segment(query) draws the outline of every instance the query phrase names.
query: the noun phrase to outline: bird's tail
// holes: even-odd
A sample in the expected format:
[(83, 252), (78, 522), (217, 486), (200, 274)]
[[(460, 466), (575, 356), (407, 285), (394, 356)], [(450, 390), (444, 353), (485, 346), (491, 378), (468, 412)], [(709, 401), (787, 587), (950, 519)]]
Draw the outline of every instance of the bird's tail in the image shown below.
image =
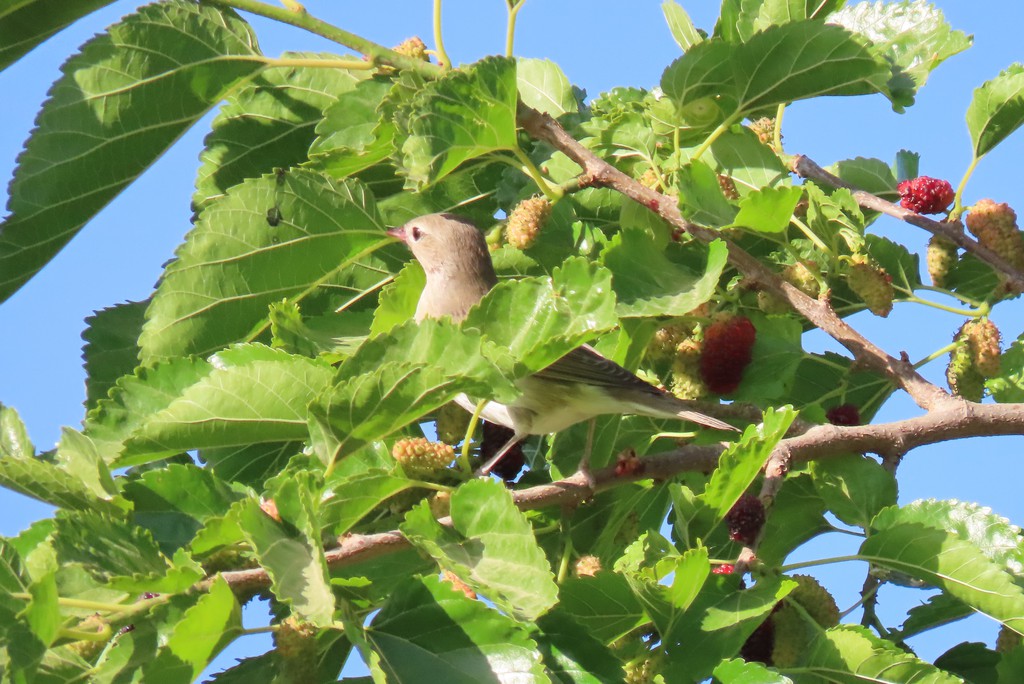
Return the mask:
[(730, 431), (739, 431), (736, 427), (717, 419), (692, 410), (680, 410), (675, 415), (681, 419), (696, 423), (703, 426), (716, 429)]

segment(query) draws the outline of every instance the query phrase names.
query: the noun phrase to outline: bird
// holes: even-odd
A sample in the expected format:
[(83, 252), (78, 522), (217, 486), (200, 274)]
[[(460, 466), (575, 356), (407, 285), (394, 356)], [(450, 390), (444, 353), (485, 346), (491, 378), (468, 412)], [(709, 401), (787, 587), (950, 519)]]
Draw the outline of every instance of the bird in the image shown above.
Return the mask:
[[(556, 433), (574, 424), (605, 414), (633, 414), (661, 418), (678, 418), (717, 430), (736, 431), (734, 426), (694, 410), (690, 404), (643, 380), (625, 368), (600, 354), (587, 344), (572, 350), (548, 366), (515, 382), (522, 395), (508, 404), (488, 400), (481, 412), (483, 419), (511, 428), (513, 435), (476, 473), (487, 474), (513, 446), (530, 435)], [(450, 317), (454, 323), (461, 322), (470, 310), (498, 282), (485, 238), (475, 224), (468, 219), (451, 213), (435, 213), (415, 218), (398, 227), (387, 229), (388, 235), (405, 243), (425, 271), (426, 283), (416, 306), (415, 321)], [(477, 404), (464, 394), (454, 400), (467, 411), (475, 412)], [(586, 455), (581, 461), (581, 470), (586, 467)]]

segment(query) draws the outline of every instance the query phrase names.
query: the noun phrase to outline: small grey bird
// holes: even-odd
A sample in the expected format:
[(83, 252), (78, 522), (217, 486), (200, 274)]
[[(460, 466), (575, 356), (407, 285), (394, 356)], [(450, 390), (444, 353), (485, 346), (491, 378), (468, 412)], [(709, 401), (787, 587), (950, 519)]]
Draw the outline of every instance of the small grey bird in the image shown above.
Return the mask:
[[(735, 431), (735, 427), (693, 410), (688, 403), (644, 381), (628, 370), (599, 354), (589, 346), (580, 346), (547, 367), (516, 382), (523, 394), (510, 405), (489, 401), (481, 413), (484, 419), (512, 429), (515, 435), (477, 472), (488, 473), (509, 449), (528, 435), (556, 433), (574, 424), (604, 414), (635, 414), (661, 418), (678, 418), (716, 429)], [(443, 212), (419, 217), (398, 228), (387, 230), (388, 234), (406, 243), (425, 271), (426, 283), (417, 305), (415, 320), (450, 316), (456, 323), (464, 319), (467, 313), (497, 282), (487, 245), (481, 231), (470, 220)], [(476, 409), (476, 403), (463, 395), (455, 400), (470, 413)]]

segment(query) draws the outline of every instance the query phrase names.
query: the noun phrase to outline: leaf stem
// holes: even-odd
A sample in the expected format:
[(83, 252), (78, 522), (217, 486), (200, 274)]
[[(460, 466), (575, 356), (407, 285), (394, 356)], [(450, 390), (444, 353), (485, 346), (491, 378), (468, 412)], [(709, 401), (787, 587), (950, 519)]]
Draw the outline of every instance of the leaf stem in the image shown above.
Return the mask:
[(786, 104), (778, 104), (773, 133), (772, 146), (777, 154), (783, 154), (782, 137), (781, 130)]
[(511, 150), (519, 162), (523, 165), (523, 169), (537, 185), (548, 200), (554, 203), (560, 200), (563, 196), (563, 192), (560, 187), (551, 185), (545, 178), (526, 153), (517, 146)]
[(442, 27), (442, 0), (434, 0), (433, 7), (433, 29), (436, 54), (439, 62), (440, 67), (447, 70), (451, 68), (451, 62), (444, 46)]
[(508, 15), (506, 35), (506, 46), (505, 53), (507, 57), (512, 57), (514, 52), (514, 41), (517, 15), (519, 11), (524, 5), (526, 0), (507, 0), (508, 10)]
[(67, 639), (77, 641), (107, 641), (114, 635), (110, 625), (104, 625), (103, 629), (96, 631), (88, 631), (69, 628), (62, 628), (58, 630), (58, 637), (62, 639)]
[(791, 223), (797, 226), (801, 233), (809, 240), (820, 250), (827, 254), (832, 254), (832, 250), (801, 220), (795, 216), (792, 216), (790, 220)]
[[(166, 602), (168, 598), (162, 595), (149, 599), (145, 599), (129, 604), (121, 604), (62, 597), (58, 597), (57, 601), (59, 606), (103, 613), (118, 613), (124, 615), (128, 615), (148, 610), (151, 606)], [(27, 601), (32, 600), (31, 594), (20, 592), (12, 592), (8, 594), (13, 598)]]
[(705, 140), (690, 157), (691, 161), (699, 160), (703, 155), (719, 137), (729, 130), (736, 120), (736, 115), (727, 118), (713, 130)]
[(905, 295), (905, 301), (930, 307), (939, 310), (970, 318), (975, 318), (981, 314), (976, 311), (948, 306), (919, 297), (912, 291), (900, 287), (894, 287), (895, 290)]
[(458, 460), (459, 469), (467, 476), (473, 474), (473, 467), (471, 463), (469, 454), (471, 445), (471, 441), (468, 437), (474, 434), (481, 415), (484, 408), (488, 402), (485, 399), (478, 402), (470, 419), (466, 432), (467, 438), (464, 441)]
[(304, 11), (298, 12), (257, 0), (204, 0), (207, 4), (235, 9), (271, 19), (300, 28), (366, 55), (373, 65), (387, 64), (403, 69), (413, 70), (429, 78), (437, 77), (441, 71), (440, 67), (418, 59), (400, 54), (390, 49), (316, 18)]
[(958, 220), (963, 211), (962, 200), (962, 196), (968, 182), (980, 160), (980, 157), (973, 157), (971, 162), (968, 167), (956, 190), (954, 200), (954, 205), (949, 215), (949, 220), (953, 221)]
[(374, 62), (359, 59), (355, 60), (333, 59), (289, 58), (279, 58), (260, 56), (253, 59), (270, 67), (294, 67), (331, 68), (353, 70), (371, 70), (379, 67)]
[(791, 571), (805, 568), (851, 561), (867, 561), (862, 555), (847, 555), (821, 559), (811, 560), (784, 565), (777, 570), (781, 573), (786, 573)]
[(960, 342), (952, 342), (950, 343), (913, 364), (915, 369), (919, 368), (935, 360), (948, 353), (958, 346)]

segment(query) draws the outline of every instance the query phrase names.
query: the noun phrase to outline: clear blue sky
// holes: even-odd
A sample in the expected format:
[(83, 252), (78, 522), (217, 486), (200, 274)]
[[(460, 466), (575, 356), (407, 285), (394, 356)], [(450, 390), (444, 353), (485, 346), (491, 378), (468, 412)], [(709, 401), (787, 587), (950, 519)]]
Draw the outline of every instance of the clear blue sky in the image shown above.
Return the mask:
[[(80, 355), (83, 319), (97, 310), (127, 299), (144, 299), (189, 226), (189, 201), (208, 116), (84, 229), (54, 261), (0, 309), (0, 401), (19, 410), (38, 449), (52, 448), (62, 426), (79, 426), (85, 387)], [(970, 159), (964, 116), (973, 89), (1022, 56), (1019, 30), (1024, 24), (1024, 4), (1014, 0), (936, 1), (953, 26), (975, 36), (975, 46), (940, 66), (907, 114), (896, 115), (881, 96), (798, 104), (787, 113), (784, 130), (786, 151), (805, 153), (824, 165), (858, 155), (891, 161), (901, 147), (921, 152), (921, 173), (957, 182)], [(661, 18), (660, 0), (528, 0), (519, 20), (517, 54), (554, 59), (573, 82), (593, 96), (618, 85), (649, 87), (657, 84), (664, 67), (680, 53)], [(1019, 494), (1019, 459), (1024, 450), (1022, 437), (953, 442), (910, 452), (900, 469), (901, 503), (927, 497), (978, 501), (1019, 524), (1024, 522), (1024, 502)], [(7, 92), (0, 141), (0, 175), (8, 178), (39, 107), (63, 60), (82, 43), (140, 3), (119, 1), (62, 32), (0, 75), (0, 92)], [(424, 0), (357, 2), (310, 0), (310, 13), (388, 46), (416, 34), (432, 45), (431, 3)], [(863, 313), (852, 322), (892, 354), (906, 350), (912, 360), (922, 358), (947, 342), (961, 322), (958, 317), (905, 303), (884, 321)], [(504, 1), (448, 0), (444, 6), (446, 47), (457, 64), (504, 51)], [(1024, 158), (1024, 132), (1019, 132), (984, 160), (967, 190), (966, 203), (988, 196), (1024, 211), (1024, 186), (1020, 183), (1019, 160)], [(959, 640), (994, 641), (996, 624), (977, 617), (911, 643), (929, 661)], [(336, 46), (298, 31), (254, 21), (264, 53), (273, 56), (285, 50), (338, 51)], [(0, 490), (0, 534), (12, 535), (50, 511), (34, 501)], [(852, 605), (863, 576), (863, 566), (831, 567), (814, 572), (834, 585), (840, 607)], [(911, 226), (884, 219), (873, 230), (921, 250), (928, 236)], [(901, 597), (883, 592), (882, 616), (897, 625), (905, 608), (926, 598), (926, 593), (903, 591)], [(998, 306), (994, 319), (1011, 340), (1024, 328), (1024, 306), (1015, 302)], [(693, 0), (682, 3), (699, 27), (712, 28), (718, 3)], [(884, 408), (877, 420), (893, 420), (917, 414), (916, 406), (898, 395)], [(249, 637), (231, 648), (219, 662), (265, 650), (266, 640)], [(852, 552), (854, 541), (814, 545), (800, 559)], [(821, 336), (810, 335), (805, 346), (814, 351), (835, 347)], [(925, 368), (928, 378), (943, 383), (944, 360)]]

